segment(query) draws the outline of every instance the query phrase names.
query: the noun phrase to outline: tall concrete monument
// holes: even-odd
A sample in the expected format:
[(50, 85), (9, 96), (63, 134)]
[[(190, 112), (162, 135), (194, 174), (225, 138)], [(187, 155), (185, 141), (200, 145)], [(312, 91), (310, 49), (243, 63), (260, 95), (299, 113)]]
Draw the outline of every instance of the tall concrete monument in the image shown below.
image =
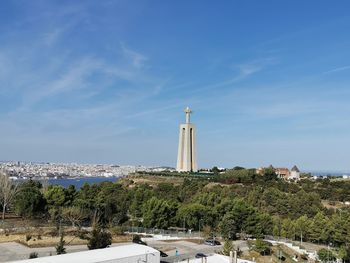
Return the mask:
[(184, 111), (186, 115), (186, 124), (180, 124), (178, 154), (176, 171), (181, 172), (187, 172), (191, 171), (195, 172), (199, 169), (197, 168), (196, 151), (196, 144), (195, 127), (190, 121), (190, 116), (192, 112), (188, 106)]

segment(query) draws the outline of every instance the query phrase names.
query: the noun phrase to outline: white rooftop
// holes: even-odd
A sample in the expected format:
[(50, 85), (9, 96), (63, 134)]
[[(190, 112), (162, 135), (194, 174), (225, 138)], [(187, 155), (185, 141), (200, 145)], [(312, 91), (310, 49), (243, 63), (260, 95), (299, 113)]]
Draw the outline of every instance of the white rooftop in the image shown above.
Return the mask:
[[(131, 245), (126, 245), (108, 248), (102, 249), (98, 249), (80, 252), (66, 254), (39, 258), (17, 261), (13, 261), (11, 262), (26, 263), (51, 263), (53, 262), (57, 263), (80, 262), (88, 263), (107, 262), (111, 260), (126, 259), (126, 258), (149, 255), (149, 259), (153, 256), (159, 258), (160, 252), (150, 247), (142, 245), (136, 244), (129, 244)], [(149, 262), (154, 262), (150, 260)]]

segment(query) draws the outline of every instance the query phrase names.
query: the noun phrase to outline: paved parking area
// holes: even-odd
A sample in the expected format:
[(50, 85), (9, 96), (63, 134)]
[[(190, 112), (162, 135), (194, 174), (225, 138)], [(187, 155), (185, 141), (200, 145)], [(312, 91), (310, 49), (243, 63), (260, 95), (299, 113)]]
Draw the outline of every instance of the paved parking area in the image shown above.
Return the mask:
[[(148, 241), (148, 245), (157, 249), (161, 250), (169, 256), (162, 258), (162, 262), (176, 262), (180, 260), (184, 260), (190, 258), (194, 258), (197, 253), (211, 254), (216, 253), (221, 251), (223, 246), (222, 245), (218, 246), (210, 246), (203, 244), (198, 244), (194, 242), (184, 241), (175, 241), (171, 242), (159, 241)], [(243, 251), (248, 249), (247, 243), (244, 241), (234, 241), (235, 246), (239, 246)], [(178, 252), (176, 256), (176, 251)]]

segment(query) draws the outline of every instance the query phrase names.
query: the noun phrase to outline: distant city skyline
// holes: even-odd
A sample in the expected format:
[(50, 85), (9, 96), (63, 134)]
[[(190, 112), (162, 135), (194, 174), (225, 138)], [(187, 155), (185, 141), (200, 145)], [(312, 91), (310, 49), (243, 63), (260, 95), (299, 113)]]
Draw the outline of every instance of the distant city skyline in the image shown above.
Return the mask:
[(13, 160), (47, 162), (107, 163), (156, 166), (176, 166), (179, 123), (183, 121), (183, 110), (187, 105), (194, 109), (193, 121), (197, 127), (197, 148), (199, 168), (216, 166), (231, 167), (238, 165), (246, 167), (276, 166), (290, 168), (295, 164), (303, 171), (350, 171), (350, 103), (350, 37), (348, 33), (350, 28), (349, 1), (309, 1), (223, 1), (219, 3), (211, 1), (87, 1), (8, 1), (4, 0), (0, 13), (0, 160)]

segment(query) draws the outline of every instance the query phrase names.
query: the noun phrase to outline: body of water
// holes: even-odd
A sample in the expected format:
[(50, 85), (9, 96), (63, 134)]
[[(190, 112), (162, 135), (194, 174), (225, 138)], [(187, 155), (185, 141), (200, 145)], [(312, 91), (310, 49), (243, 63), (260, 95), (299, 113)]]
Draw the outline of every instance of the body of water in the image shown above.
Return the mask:
[(116, 182), (121, 178), (119, 177), (81, 177), (79, 178), (59, 179), (49, 179), (48, 182), (51, 185), (60, 185), (64, 187), (68, 187), (70, 185), (74, 185), (76, 189), (79, 189), (82, 185), (86, 183), (91, 184), (106, 182)]

